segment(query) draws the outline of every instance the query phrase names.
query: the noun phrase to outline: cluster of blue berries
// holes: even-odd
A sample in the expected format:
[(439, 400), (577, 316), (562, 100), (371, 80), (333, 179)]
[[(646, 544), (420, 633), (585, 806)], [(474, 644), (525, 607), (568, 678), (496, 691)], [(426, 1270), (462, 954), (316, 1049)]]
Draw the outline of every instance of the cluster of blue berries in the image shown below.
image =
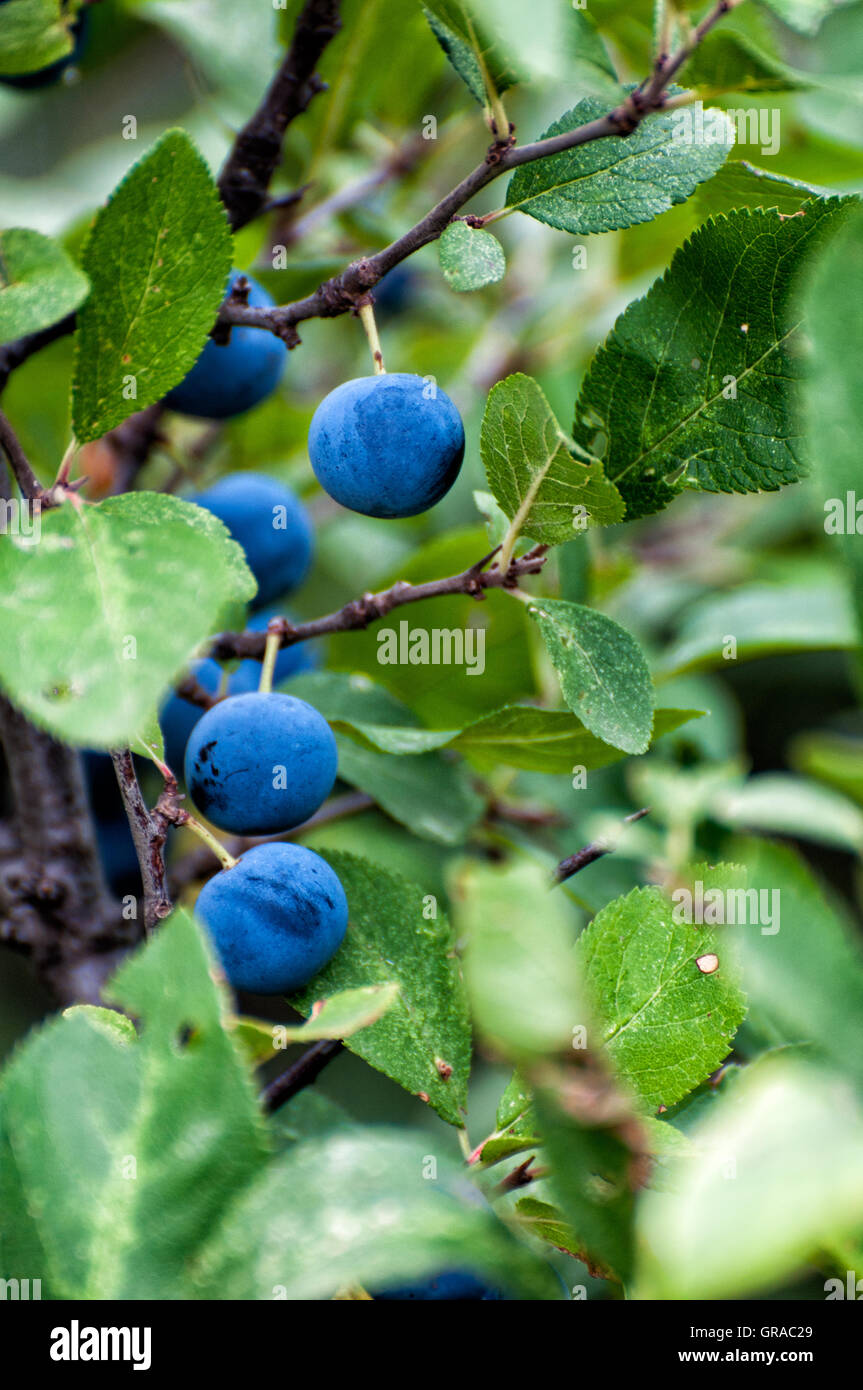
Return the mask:
[[(167, 761), (175, 770), (183, 766), (187, 790), (197, 809), (217, 828), (246, 837), (279, 835), (309, 820), (330, 793), (337, 774), (337, 749), (330, 726), (311, 705), (286, 693), (259, 691), (260, 663), (247, 659), (224, 680), (220, 665), (207, 657), (191, 668), (198, 681), (210, 694), (225, 693), (205, 714), (175, 693), (161, 711)], [(309, 434), (309, 455), (318, 482), (338, 503), (369, 516), (391, 518), (416, 515), (434, 505), (452, 486), (464, 457), (464, 430), (457, 409), (432, 380), (409, 374), (382, 374), (345, 382), (330, 393), (315, 411)], [(233, 987), (263, 993), (288, 993), (304, 985), (335, 954), (347, 927), (347, 902), (340, 882), (327, 863), (311, 851), (285, 842), (258, 845), (205, 884), (196, 909), (209, 931)], [(275, 601), (294, 591), (310, 569), (313, 532), (304, 506), (278, 480), (252, 472), (227, 476), (193, 500), (219, 517), (242, 548), (259, 587), (249, 626), (265, 631)], [(211, 339), (184, 380), (165, 397), (170, 408), (200, 418), (221, 419), (243, 414), (275, 391), (285, 364), (286, 346), (271, 334), (255, 328), (234, 327), (226, 344)], [(280, 685), (315, 660), (304, 644), (280, 651), (273, 679)], [(247, 277), (249, 304), (270, 307), (274, 302), (261, 286)]]

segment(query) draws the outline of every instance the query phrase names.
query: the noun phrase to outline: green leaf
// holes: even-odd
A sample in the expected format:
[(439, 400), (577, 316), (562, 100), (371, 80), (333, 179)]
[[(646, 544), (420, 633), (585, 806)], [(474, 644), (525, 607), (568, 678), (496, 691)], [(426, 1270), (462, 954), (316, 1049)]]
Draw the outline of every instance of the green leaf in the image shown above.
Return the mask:
[(340, 777), (369, 796), (389, 815), (419, 836), (447, 845), (460, 845), (483, 813), (484, 800), (473, 790), (462, 768), (433, 753), (421, 754), (406, 761), (396, 755), (372, 751), (337, 733)]
[(114, 1010), (98, 1006), (84, 1005), (75, 1005), (63, 1010), (63, 1018), (70, 1019), (81, 1017), (95, 1029), (117, 1043), (133, 1043), (137, 1041), (137, 1034), (134, 1023), (125, 1015)]
[(859, 1045), (860, 1020), (863, 1015), (863, 960), (856, 926), (842, 900), (819, 883), (800, 856), (788, 847), (753, 838), (736, 841), (730, 849), (747, 864), (748, 886), (766, 896), (774, 920), (767, 932), (754, 926), (742, 930), (740, 946), (743, 982), (749, 999), (752, 1022), (770, 1043), (811, 1043), (832, 1066), (863, 1086), (863, 1060)]
[[(509, 705), (467, 725), (462, 729), (427, 729), (418, 725), (410, 711), (363, 678), (330, 671), (305, 674), (292, 680), (291, 691), (313, 704), (339, 733), (343, 732), (366, 749), (402, 756), (417, 756), (448, 747), (463, 753), (477, 770), (492, 772), (499, 763), (535, 771), (567, 773), (582, 765), (589, 771), (617, 761), (625, 755), (589, 732), (569, 710), (548, 710), (532, 705)], [(696, 710), (660, 709), (655, 712), (653, 741), (704, 713)], [(441, 808), (422, 808), (413, 805), (429, 838), (448, 840), (455, 828), (455, 822), (441, 818)], [(385, 765), (393, 777), (407, 778), (402, 795), (406, 797), (411, 784), (409, 772), (388, 761)], [(346, 760), (344, 765), (361, 777), (364, 769), (350, 762), (349, 746), (341, 740)], [(442, 762), (435, 773), (451, 784), (452, 765)], [(369, 722), (363, 715), (387, 719), (386, 723)]]
[(587, 372), (576, 409), (575, 442), (604, 459), (606, 474), (622, 492), (630, 519), (661, 509), (686, 485), (714, 492), (772, 491), (805, 475), (798, 411), (800, 316), (794, 300), (798, 277), (808, 260), (847, 215), (847, 200), (807, 204), (804, 216), (784, 220), (774, 211), (740, 210), (705, 224), (676, 254), (666, 275), (621, 315)]
[(840, 650), (853, 648), (856, 641), (855, 622), (847, 589), (839, 583), (824, 581), (805, 585), (752, 584), (728, 593), (710, 596), (690, 606), (677, 637), (662, 661), (663, 674), (676, 674), (683, 671), (723, 666), (731, 659), (729, 639), (734, 638), (733, 659), (740, 661), (778, 652)]
[(448, 285), (456, 292), (465, 292), (479, 289), (503, 279), (506, 269), (506, 261), (502, 245), (491, 233), (470, 227), (464, 220), (450, 223), (441, 236), (438, 244), (441, 269)]
[(216, 630), (227, 602), (247, 602), (256, 590), (241, 550), (213, 514), (171, 496), (142, 492), (114, 497), (95, 505), (66, 503), (43, 514), (39, 544), (11, 535), (0, 549), (0, 608), (5, 636), (0, 651), (0, 679), (11, 700), (34, 722), (68, 743), (103, 748), (126, 746), (146, 731), (154, 707), (197, 646)]
[[(727, 1056), (735, 1032), (745, 1014), (745, 1000), (738, 983), (738, 971), (728, 933), (708, 925), (675, 920), (675, 906), (659, 888), (639, 888), (603, 908), (579, 939), (578, 952), (591, 1005), (597, 1019), (603, 1045), (617, 1073), (649, 1106), (672, 1105), (714, 1071)], [(700, 879), (707, 889), (733, 884), (733, 876), (699, 867), (687, 875), (687, 882)], [(702, 973), (695, 959), (708, 954), (718, 955), (720, 967), (712, 973)]]
[[(826, 514), (824, 524), (833, 545), (838, 548), (849, 573), (856, 612), (858, 633), (863, 633), (863, 550), (857, 530), (856, 504), (859, 485), (859, 445), (863, 423), (860, 383), (863, 366), (863, 336), (859, 314), (853, 313), (863, 291), (863, 209), (857, 209), (820, 259), (806, 291), (805, 306), (812, 348), (804, 394), (809, 452), (814, 464), (816, 492)], [(851, 498), (852, 527), (848, 526), (845, 502)]]
[(539, 385), (530, 377), (518, 372), (497, 383), (489, 394), (483, 419), (480, 448), (489, 485), (497, 501), (510, 520), (515, 534), (525, 533), (544, 545), (567, 541), (590, 524), (605, 525), (622, 520), (624, 509), (622, 500), (615, 486), (604, 478), (602, 465), (596, 461), (585, 462), (573, 456), (573, 445), (561, 429)]
[(538, 1147), (541, 1142), (533, 1106), (533, 1096), (531, 1088), (522, 1074), (515, 1070), (502, 1096), (497, 1109), (495, 1130), (480, 1146), (478, 1157), (484, 1165), (493, 1164), (520, 1152)]
[(487, 530), (490, 544), (494, 546), (500, 546), (509, 528), (509, 519), (490, 492), (475, 489), (473, 493), (474, 502), (480, 512), (486, 518)]
[(158, 715), (158, 711), (155, 706), (136, 735), (130, 738), (129, 747), (135, 753), (152, 761), (164, 761), (164, 741)]
[(572, 1047), (574, 1029), (587, 1023), (581, 1003), (577, 965), (573, 949), (574, 927), (571, 904), (563, 894), (551, 892), (550, 880), (534, 862), (519, 862), (500, 868), (469, 862), (459, 876), (453, 899), (459, 938), (465, 938), (465, 976), (477, 1028), (496, 1051), (513, 1058), (530, 1058)]
[[(497, 1287), (504, 1286), (514, 1297), (547, 1299), (559, 1296), (559, 1285), (544, 1261), (512, 1236), (466, 1179), (463, 1171), (446, 1153), (436, 1152), (429, 1136), (420, 1138), (379, 1127), (358, 1127), (290, 1145), (240, 1200), (195, 1269), (198, 1299), (318, 1300), (330, 1297), (339, 1289), (358, 1284), (371, 1292), (422, 1279), (445, 1268), (467, 1268)], [(433, 1179), (429, 1174), (430, 1143), (436, 1166)]]
[(39, 331), (57, 322), (78, 307), (88, 294), (90, 283), (63, 249), (42, 233), (22, 228), (13, 228), (0, 232), (0, 344)]
[[(570, 773), (577, 767), (593, 770), (621, 760), (625, 753), (593, 735), (567, 710), (548, 710), (530, 705), (505, 707), (457, 731), (413, 729), (355, 724), (348, 726), (351, 735), (376, 747), (404, 755), (418, 753), (430, 747), (449, 747), (462, 751), (476, 769), (490, 773), (501, 763), (531, 771)], [(653, 741), (693, 719), (702, 717), (702, 711), (661, 709), (655, 711)]]
[(516, 1202), (516, 1212), (520, 1227), (559, 1250), (581, 1259), (585, 1252), (572, 1229), (555, 1206), (532, 1197), (523, 1197)]
[(324, 1039), (344, 1039), (377, 1022), (395, 1002), (400, 989), (396, 981), (345, 990), (315, 1003), (308, 1022), (298, 1026), (284, 1025), (282, 1035), (288, 1040), (300, 1042)]
[(775, 26), (771, 26), (762, 12), (750, 5), (722, 17), (722, 23), (706, 36), (686, 62), (685, 77), (688, 86), (708, 87), (715, 94), (730, 91), (760, 92), (801, 90), (813, 85), (813, 79), (806, 73), (788, 66), (777, 53), (774, 37)]
[(770, 9), (791, 28), (800, 33), (811, 37), (817, 33), (827, 15), (834, 11), (838, 4), (847, 3), (847, 0), (762, 0)]
[(474, 5), (464, 0), (426, 0), (422, 7), (435, 35), (443, 50), (476, 99), (482, 103), (487, 99), (486, 85), (483, 79), (483, 68), (488, 74), (495, 92), (502, 93), (521, 78), (509, 54), (493, 43), (487, 31), (481, 24)]
[(231, 263), (231, 237), (226, 216), (208, 167), (188, 136), (181, 130), (169, 130), (126, 175), (96, 218), (83, 250), (83, 266), (93, 290), (78, 319), (73, 405), (73, 428), (80, 442), (96, 439), (128, 416), (159, 399), (188, 373), (205, 345), (226, 289)]
[(18, 1051), (3, 1072), (0, 1088), (0, 1198), (4, 1213), (0, 1252), (3, 1263), (24, 1244), (38, 1242), (44, 1296), (80, 1299), (173, 1299), (191, 1297), (186, 1262), (213, 1230), (230, 1201), (266, 1160), (269, 1145), (250, 1079), (222, 1023), (226, 1001), (212, 979), (213, 960), (203, 936), (187, 914), (179, 909), (152, 940), (123, 966), (105, 994), (144, 1023), (137, 1041), (125, 1023), (107, 1024), (102, 1011), (76, 1009), (39, 1031)]
[[(711, 121), (711, 141), (680, 138), (680, 113), (671, 112), (649, 117), (630, 135), (592, 141), (519, 167), (514, 173), (507, 188), (506, 207), (523, 212), (559, 230), (575, 234), (607, 232), (646, 222), (689, 198), (699, 183), (715, 174), (734, 145), (733, 125), (723, 113), (712, 110), (705, 112), (705, 121)], [(608, 100), (587, 97), (542, 133), (541, 140), (570, 132), (607, 114)]]
[(857, 738), (829, 731), (820, 731), (801, 735), (792, 741), (790, 756), (790, 762), (797, 770), (822, 781), (842, 792), (859, 805), (863, 805), (863, 742)]
[(730, 787), (718, 795), (712, 813), (717, 820), (731, 827), (793, 836), (860, 854), (863, 849), (863, 810), (837, 791), (788, 773), (764, 773), (752, 777), (737, 787)]
[(794, 215), (811, 199), (829, 197), (832, 191), (772, 171), (759, 168), (744, 160), (728, 160), (712, 179), (702, 184), (697, 191), (696, 198), (700, 214), (704, 217), (744, 208), (775, 209), (786, 215)]
[(543, 599), (540, 605), (531, 605), (527, 610), (537, 624), (559, 677), (564, 698), (586, 727), (599, 738), (628, 753), (642, 754), (649, 746), (653, 724), (653, 687), (645, 658), (636, 640), (615, 621), (592, 609), (565, 601)]
[(436, 900), (402, 877), (354, 855), (324, 851), (324, 857), (341, 879), (348, 899), (349, 923), (346, 939), (333, 959), (303, 992), (290, 1001), (307, 1016), (317, 999), (340, 991), (395, 981), (399, 987), (398, 997), (383, 1017), (347, 1040), (347, 1047), (414, 1095), (424, 1095), (434, 1110), (450, 1123), (462, 1127), (470, 1062), (470, 1023), (452, 931)]
[(69, 0), (69, 4), (56, 0), (5, 0), (0, 27), (0, 72), (3, 76), (16, 75), (37, 71), (69, 55), (73, 47), (71, 28), (82, 0)]
[(290, 1042), (303, 1044), (324, 1039), (343, 1039), (376, 1022), (393, 1003), (398, 993), (398, 984), (392, 982), (347, 990), (315, 1002), (308, 1022), (301, 1025), (265, 1023), (257, 1019), (241, 1017), (235, 1020), (233, 1031), (251, 1062), (257, 1064), (274, 1056)]
[(676, 1164), (671, 1190), (647, 1191), (638, 1211), (640, 1261), (635, 1297), (650, 1299), (737, 1299), (781, 1284), (822, 1250), (826, 1240), (852, 1239), (863, 1222), (863, 1113), (852, 1092), (832, 1074), (780, 1055), (766, 1057), (743, 1073), (691, 1132), (697, 1155)]
[[(470, 42), (445, 24), (445, 22), (424, 5), (423, 12), (429, 25), (443, 52), (458, 75), (464, 82), (475, 99), (483, 106), (486, 101), (486, 94), (482, 68), (474, 48)], [(453, 18), (451, 7), (438, 6), (439, 11), (445, 10)], [(499, 91), (505, 90), (508, 83), (504, 82)]]

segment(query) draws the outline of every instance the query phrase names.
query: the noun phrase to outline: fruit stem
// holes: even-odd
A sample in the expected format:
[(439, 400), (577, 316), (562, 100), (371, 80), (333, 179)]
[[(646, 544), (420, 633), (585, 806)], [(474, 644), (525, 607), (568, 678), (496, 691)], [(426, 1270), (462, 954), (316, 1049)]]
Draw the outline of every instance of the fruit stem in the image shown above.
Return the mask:
[(204, 825), (191, 815), (187, 813), (182, 823), (190, 829), (209, 847), (219, 860), (225, 869), (233, 868), (240, 860), (231, 855), (228, 851)]
[(263, 659), (259, 684), (259, 693), (269, 694), (272, 690), (275, 666), (278, 652), (280, 648), (281, 634), (280, 630), (273, 630), (275, 624), (280, 624), (281, 619), (273, 619), (268, 626), (265, 650)]
[(359, 316), (368, 340), (374, 363), (375, 374), (385, 374), (386, 370), (384, 364), (382, 351), (372, 303), (365, 303), (359, 309)]

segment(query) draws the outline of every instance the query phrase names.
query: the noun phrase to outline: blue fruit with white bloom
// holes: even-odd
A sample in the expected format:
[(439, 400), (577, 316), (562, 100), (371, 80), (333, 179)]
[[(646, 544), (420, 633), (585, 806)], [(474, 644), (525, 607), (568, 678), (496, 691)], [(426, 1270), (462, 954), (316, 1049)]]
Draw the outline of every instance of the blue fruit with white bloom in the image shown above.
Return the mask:
[[(165, 402), (171, 409), (187, 415), (211, 419), (226, 419), (248, 411), (272, 394), (281, 379), (287, 356), (286, 344), (269, 331), (253, 327), (233, 327), (227, 344), (220, 344), (210, 338), (187, 376), (165, 396)], [(246, 275), (250, 288), (247, 303), (253, 307), (274, 307), (275, 301), (258, 283)], [(235, 270), (231, 274), (225, 293), (230, 291), (241, 272)]]
[(248, 836), (276, 834), (299, 825), (313, 815), (330, 793), (336, 776), (338, 759), (335, 740), (329, 725), (310, 704), (282, 692), (262, 693), (256, 692), (229, 697), (206, 712), (194, 727), (185, 752), (185, 775), (188, 791), (201, 813), (222, 830)]
[(373, 517), (394, 518), (416, 515), (429, 509), (447, 493), (457, 477), (464, 456), (465, 438), (461, 416), (448, 396), (423, 377), (403, 372), (353, 379), (335, 388), (316, 409), (309, 432), (309, 455), (315, 475), (326, 492), (348, 509)]
[(248, 564), (258, 584), (258, 592), (253, 602), (255, 607), (260, 607), (295, 589), (305, 577), (311, 564), (313, 549), (313, 529), (305, 508), (290, 489), (272, 476), (251, 472), (231, 473), (191, 500), (210, 511), (222, 521), (245, 552)]
[(301, 846), (278, 842), (256, 846), (242, 855), (235, 866), (217, 873), (200, 891), (195, 910), (205, 924), (229, 981), (235, 989), (264, 994), (290, 993), (304, 986), (332, 958), (344, 938), (348, 919), (348, 904), (338, 876), (320, 856)]

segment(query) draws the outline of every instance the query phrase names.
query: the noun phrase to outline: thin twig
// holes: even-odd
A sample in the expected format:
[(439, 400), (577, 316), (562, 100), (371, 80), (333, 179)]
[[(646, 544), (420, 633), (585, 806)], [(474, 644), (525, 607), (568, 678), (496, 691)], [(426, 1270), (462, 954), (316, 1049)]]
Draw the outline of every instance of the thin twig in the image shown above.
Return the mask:
[(650, 77), (607, 114), (570, 131), (518, 147), (505, 139), (490, 146), (483, 161), (410, 230), (373, 256), (357, 260), (305, 298), (276, 308), (238, 306), (225, 302), (220, 315), (220, 321), (269, 329), (294, 347), (299, 341), (296, 326), (307, 319), (334, 317), (352, 311), (384, 275), (423, 246), (437, 239), (462, 208), (489, 183), (520, 166), (608, 137), (625, 137), (633, 133), (647, 116), (664, 109), (666, 87), (704, 37), (724, 14), (739, 5), (743, 0), (720, 0), (683, 46), (670, 58), (656, 65)]
[(283, 138), (290, 123), (307, 108), (314, 96), (326, 88), (315, 69), (326, 47), (341, 29), (340, 0), (308, 0), (298, 18), (290, 47), (260, 106), (237, 136), (219, 177), (219, 192), (234, 230), (241, 228), (256, 217), (267, 204), (269, 186), (281, 160)]
[[(572, 131), (518, 147), (505, 139), (490, 146), (483, 161), (410, 230), (373, 256), (358, 259), (305, 298), (274, 308), (247, 306), (228, 298), (218, 314), (220, 324), (254, 326), (274, 332), (292, 348), (300, 343), (297, 324), (310, 319), (336, 317), (356, 310), (359, 303), (388, 272), (423, 246), (437, 239), (462, 208), (489, 183), (513, 169), (598, 139), (631, 135), (646, 116), (664, 109), (669, 102), (664, 92), (670, 82), (714, 24), (743, 0), (720, 0), (673, 57), (656, 65), (652, 74), (611, 112)], [(279, 134), (279, 123), (300, 113), (322, 85), (313, 72), (317, 57), (339, 26), (338, 15), (331, 24), (325, 14), (320, 32), (310, 29), (311, 43), (302, 45), (303, 66), (320, 44), (310, 68), (291, 67), (289, 53), (259, 110), (238, 137), (220, 178), (220, 189), (234, 227), (240, 227), (263, 210), (268, 200), (268, 187), (280, 159), (284, 127)], [(75, 329), (74, 314), (42, 333), (29, 336), (0, 349), (0, 391), (11, 370), (47, 343)], [(309, 0), (298, 22), (298, 32), (305, 15), (337, 10), (337, 0)], [(274, 124), (272, 108), (280, 103), (283, 84), (287, 100)]]
[[(601, 840), (590, 844), (564, 859), (558, 865), (553, 876), (553, 886), (563, 882), (588, 865), (609, 853), (613, 852), (617, 845)], [(650, 808), (644, 808), (624, 818), (623, 824), (634, 823), (649, 814)]]
[(8, 460), (23, 497), (29, 501), (47, 504), (47, 494), (39, 482), (15, 433), (6, 415), (0, 410), (0, 445)]
[[(414, 585), (401, 580), (388, 589), (375, 594), (366, 594), (323, 617), (302, 623), (292, 624), (283, 619), (281, 626), (281, 648), (314, 638), (335, 633), (364, 629), (398, 607), (432, 598), (462, 594), (481, 600), (488, 589), (512, 588), (521, 576), (539, 573), (545, 562), (547, 546), (537, 546), (523, 556), (514, 559), (505, 574), (497, 568), (486, 569), (498, 551), (492, 552), (458, 575)], [(225, 632), (214, 639), (209, 653), (219, 661), (239, 657), (263, 658), (267, 633), (249, 631), (242, 634)]]
[(315, 1043), (303, 1053), (301, 1057), (270, 1083), (261, 1093), (261, 1102), (266, 1112), (271, 1114), (303, 1089), (314, 1082), (327, 1065), (343, 1050), (343, 1043), (338, 1040), (322, 1040)]
[(152, 815), (148, 810), (136, 776), (131, 751), (127, 748), (111, 752), (111, 756), (138, 858), (144, 891), (144, 929), (149, 933), (172, 911), (172, 905), (167, 885), (164, 851), (167, 827), (157, 809)]
[(12, 341), (0, 347), (0, 393), (4, 389), (12, 372), (27, 361), (33, 355), (54, 341), (74, 331), (75, 323), (75, 315), (71, 314), (47, 328)]

